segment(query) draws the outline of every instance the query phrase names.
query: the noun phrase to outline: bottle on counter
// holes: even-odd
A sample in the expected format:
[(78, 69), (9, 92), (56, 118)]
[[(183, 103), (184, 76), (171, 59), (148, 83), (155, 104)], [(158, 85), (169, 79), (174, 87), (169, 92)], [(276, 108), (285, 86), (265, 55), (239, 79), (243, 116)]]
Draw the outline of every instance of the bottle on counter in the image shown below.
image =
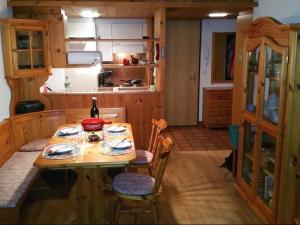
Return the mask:
[(64, 86), (66, 91), (70, 91), (71, 89), (71, 82), (68, 76), (65, 77)]
[(92, 97), (92, 107), (90, 111), (90, 116), (93, 118), (99, 118), (99, 111), (96, 104), (97, 103), (97, 99), (96, 97)]

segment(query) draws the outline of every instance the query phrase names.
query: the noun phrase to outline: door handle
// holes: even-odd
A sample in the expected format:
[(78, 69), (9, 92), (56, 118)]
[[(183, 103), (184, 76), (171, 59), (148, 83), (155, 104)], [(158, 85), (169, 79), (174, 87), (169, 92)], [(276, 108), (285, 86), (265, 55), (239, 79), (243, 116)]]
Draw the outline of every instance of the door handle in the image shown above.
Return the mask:
[(193, 74), (193, 75), (189, 77), (189, 79), (194, 81), (195, 83), (196, 81), (196, 73)]

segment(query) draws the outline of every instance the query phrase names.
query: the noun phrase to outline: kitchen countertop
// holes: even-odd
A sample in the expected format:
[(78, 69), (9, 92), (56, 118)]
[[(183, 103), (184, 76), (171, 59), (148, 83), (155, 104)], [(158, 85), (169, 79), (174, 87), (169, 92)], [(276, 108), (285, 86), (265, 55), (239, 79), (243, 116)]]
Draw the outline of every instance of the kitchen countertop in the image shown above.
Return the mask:
[(139, 93), (143, 94), (160, 93), (160, 91), (139, 90), (123, 90), (117, 91), (109, 90), (93, 91), (89, 91), (83, 92), (85, 91), (80, 92), (72, 91), (67, 91), (61, 90), (63, 91), (55, 91), (43, 92), (44, 95), (59, 95), (63, 94), (72, 95), (78, 95), (95, 94), (135, 94)]

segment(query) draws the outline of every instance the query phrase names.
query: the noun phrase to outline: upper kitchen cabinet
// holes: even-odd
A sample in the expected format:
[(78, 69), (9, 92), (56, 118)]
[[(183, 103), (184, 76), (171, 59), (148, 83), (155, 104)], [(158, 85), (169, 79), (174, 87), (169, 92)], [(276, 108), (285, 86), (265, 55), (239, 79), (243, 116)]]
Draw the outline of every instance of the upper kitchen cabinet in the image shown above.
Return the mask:
[(50, 75), (49, 48), (48, 39), (48, 26), (47, 22), (39, 21), (35, 20), (21, 19), (5, 19), (1, 21), (3, 25), (2, 36), (3, 49), (5, 68), (5, 74), (7, 78), (17, 78), (30, 77), (45, 76)]

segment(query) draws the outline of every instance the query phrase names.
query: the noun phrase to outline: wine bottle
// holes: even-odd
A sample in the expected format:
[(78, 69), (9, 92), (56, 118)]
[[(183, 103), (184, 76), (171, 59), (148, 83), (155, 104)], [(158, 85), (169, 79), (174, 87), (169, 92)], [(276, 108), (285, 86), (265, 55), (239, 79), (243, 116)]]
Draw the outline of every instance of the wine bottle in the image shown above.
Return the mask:
[(92, 97), (92, 107), (90, 111), (90, 116), (93, 118), (99, 118), (99, 111), (96, 105), (97, 99), (96, 97)]

